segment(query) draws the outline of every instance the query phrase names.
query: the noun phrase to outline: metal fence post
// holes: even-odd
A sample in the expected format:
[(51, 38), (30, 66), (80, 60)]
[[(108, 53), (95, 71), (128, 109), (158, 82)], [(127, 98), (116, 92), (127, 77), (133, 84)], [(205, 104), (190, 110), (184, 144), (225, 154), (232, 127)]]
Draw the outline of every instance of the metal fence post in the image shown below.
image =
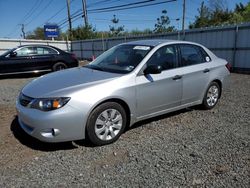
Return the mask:
[(94, 45), (94, 40), (92, 40), (92, 60), (96, 59), (95, 58), (95, 54)]
[(104, 44), (105, 46), (104, 41), (104, 36), (102, 32), (102, 49), (104, 53), (105, 49), (105, 47)]
[(83, 60), (83, 52), (82, 41), (81, 39), (80, 44), (81, 56), (81, 60)]
[(238, 35), (239, 28), (237, 24), (235, 28), (234, 42), (233, 55), (232, 70), (234, 70), (236, 62), (237, 45)]

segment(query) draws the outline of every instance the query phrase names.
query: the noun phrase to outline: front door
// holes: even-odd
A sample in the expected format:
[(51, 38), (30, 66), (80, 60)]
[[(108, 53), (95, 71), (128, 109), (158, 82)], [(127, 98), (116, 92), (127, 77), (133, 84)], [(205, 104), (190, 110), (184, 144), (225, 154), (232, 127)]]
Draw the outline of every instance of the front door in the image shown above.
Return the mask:
[(56, 61), (56, 56), (58, 53), (54, 50), (52, 48), (40, 46), (38, 47), (34, 47), (34, 55), (32, 57), (32, 61), (33, 61), (32, 65), (32, 69), (35, 70), (44, 70), (51, 69), (54, 64)]
[(9, 54), (2, 58), (0, 62), (1, 62), (0, 69), (0, 73), (7, 73), (24, 72), (28, 70), (29, 70), (30, 64), (32, 62), (32, 58), (31, 53), (32, 55), (33, 51), (32, 47), (23, 47), (16, 49), (13, 54), (16, 54), (12, 56), (13, 55)]
[(181, 104), (182, 88), (182, 81), (181, 77), (177, 75), (175, 69), (177, 65), (177, 51), (175, 46), (169, 46), (169, 45), (160, 48), (153, 54), (146, 64), (146, 66), (154, 64), (161, 66), (163, 70), (160, 74), (156, 74), (140, 75), (136, 77), (136, 85), (137, 85), (136, 89), (137, 109), (137, 118), (142, 119), (146, 116), (155, 115), (165, 111), (168, 109), (179, 106)]

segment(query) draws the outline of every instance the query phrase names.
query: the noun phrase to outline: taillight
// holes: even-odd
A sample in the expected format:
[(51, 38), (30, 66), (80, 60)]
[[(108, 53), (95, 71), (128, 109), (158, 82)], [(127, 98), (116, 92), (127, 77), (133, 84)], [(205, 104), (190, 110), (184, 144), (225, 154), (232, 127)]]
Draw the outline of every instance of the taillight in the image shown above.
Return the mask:
[(72, 58), (77, 59), (76, 55), (73, 53), (71, 55)]
[(229, 72), (231, 71), (231, 65), (228, 63), (225, 65)]

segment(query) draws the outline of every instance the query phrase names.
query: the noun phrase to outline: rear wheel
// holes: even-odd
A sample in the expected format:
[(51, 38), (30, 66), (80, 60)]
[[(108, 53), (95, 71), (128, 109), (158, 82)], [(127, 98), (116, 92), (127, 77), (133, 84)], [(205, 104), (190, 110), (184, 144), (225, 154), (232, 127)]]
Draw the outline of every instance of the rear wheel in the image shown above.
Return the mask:
[(202, 104), (203, 108), (208, 109), (212, 109), (217, 103), (218, 102), (221, 91), (221, 89), (218, 83), (216, 82), (212, 82), (209, 86), (207, 90), (203, 99), (203, 103)]
[(67, 65), (66, 64), (62, 62), (57, 62), (59, 63), (54, 64), (52, 69), (54, 70), (52, 71), (57, 71), (62, 70), (67, 68)]
[(89, 117), (87, 125), (87, 132), (89, 140), (95, 145), (104, 145), (109, 144), (116, 141), (120, 136), (123, 132), (125, 128), (127, 120), (126, 119), (126, 113), (124, 109), (120, 104), (113, 102), (108, 102), (102, 104), (93, 110)]

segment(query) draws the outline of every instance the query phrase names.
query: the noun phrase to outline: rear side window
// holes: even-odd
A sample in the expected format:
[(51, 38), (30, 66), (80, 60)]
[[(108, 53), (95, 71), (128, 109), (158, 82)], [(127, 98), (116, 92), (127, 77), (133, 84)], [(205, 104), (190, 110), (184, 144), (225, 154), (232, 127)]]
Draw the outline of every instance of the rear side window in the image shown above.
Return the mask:
[(54, 50), (50, 48), (42, 47), (35, 47), (34, 50), (35, 51), (37, 55), (51, 54), (55, 54), (58, 53)]
[(180, 45), (179, 48), (180, 48), (181, 60), (181, 66), (185, 66), (194, 65), (206, 62), (206, 58), (204, 54), (204, 53), (200, 47), (192, 45)]

